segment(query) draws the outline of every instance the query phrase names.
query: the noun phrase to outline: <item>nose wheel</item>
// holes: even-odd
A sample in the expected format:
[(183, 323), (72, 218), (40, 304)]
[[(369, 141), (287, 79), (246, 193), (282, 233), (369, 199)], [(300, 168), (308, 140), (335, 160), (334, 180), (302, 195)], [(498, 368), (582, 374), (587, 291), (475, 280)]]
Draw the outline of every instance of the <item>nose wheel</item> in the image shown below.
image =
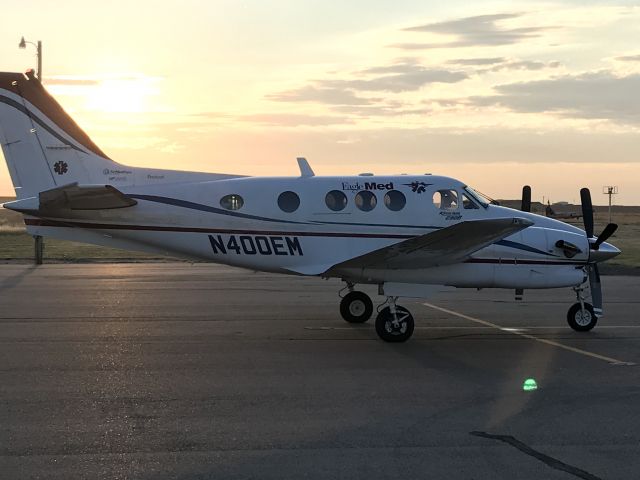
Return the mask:
[(407, 341), (412, 335), (414, 330), (414, 320), (410, 312), (405, 308), (390, 302), (392, 304), (384, 308), (378, 313), (375, 324), (377, 334), (383, 340), (387, 342), (399, 343)]
[(373, 304), (369, 296), (362, 292), (358, 291), (352, 291), (343, 297), (340, 303), (340, 312), (344, 320), (350, 323), (363, 323), (370, 319), (373, 312)]
[(579, 302), (572, 305), (567, 314), (567, 320), (570, 327), (576, 331), (584, 332), (589, 331), (595, 327), (597, 322), (597, 318), (593, 306), (588, 303), (581, 303)]

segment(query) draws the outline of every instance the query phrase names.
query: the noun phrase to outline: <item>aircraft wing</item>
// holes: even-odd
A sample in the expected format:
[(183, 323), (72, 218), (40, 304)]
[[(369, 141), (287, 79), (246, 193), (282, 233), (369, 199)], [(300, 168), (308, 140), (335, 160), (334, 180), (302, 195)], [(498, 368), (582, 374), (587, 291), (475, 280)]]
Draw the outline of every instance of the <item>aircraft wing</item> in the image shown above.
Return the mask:
[(471, 254), (519, 231), (534, 223), (524, 218), (504, 218), (461, 222), (433, 232), (418, 236), (346, 261), (333, 266), (332, 269), (353, 268), (398, 269), (407, 269), (426, 268), (460, 262), (468, 258)]
[(80, 186), (76, 182), (39, 193), (38, 197), (30, 197), (3, 204), (5, 208), (33, 215), (49, 215), (62, 210), (90, 210), (111, 209), (129, 207), (137, 204), (136, 200), (127, 196), (116, 188), (109, 185), (96, 185)]

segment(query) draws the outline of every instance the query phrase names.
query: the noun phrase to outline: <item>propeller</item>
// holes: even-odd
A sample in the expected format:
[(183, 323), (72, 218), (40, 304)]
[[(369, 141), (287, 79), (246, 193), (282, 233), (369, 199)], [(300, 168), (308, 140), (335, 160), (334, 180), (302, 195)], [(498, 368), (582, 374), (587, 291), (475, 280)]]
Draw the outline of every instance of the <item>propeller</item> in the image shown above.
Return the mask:
[(528, 185), (524, 185), (522, 191), (522, 195), (521, 208), (520, 210), (524, 212), (531, 212), (531, 187)]
[(590, 192), (588, 188), (581, 188), (580, 193), (585, 231), (589, 244), (589, 262), (587, 266), (587, 271), (593, 308), (597, 316), (602, 316), (602, 294), (599, 270), (596, 262), (605, 260), (609, 257), (603, 252), (598, 254), (600, 247), (617, 230), (618, 225), (610, 222), (592, 243), (594, 232), (594, 220), (593, 209)]
[(590, 192), (588, 188), (582, 188), (580, 191), (581, 202), (583, 215), (583, 220), (587, 237), (589, 239), (593, 238), (594, 228), (593, 213), (593, 209)]
[[(522, 197), (521, 206), (520, 210), (524, 212), (531, 212), (531, 188), (528, 184), (522, 187)], [(523, 299), (524, 290), (518, 287), (515, 291), (515, 300), (520, 301)]]
[(609, 223), (598, 237), (592, 246), (593, 250), (599, 250), (600, 245), (608, 239), (618, 229), (618, 225), (613, 223)]
[(592, 304), (596, 316), (601, 316), (603, 311), (602, 298), (602, 291), (601, 287), (600, 276), (597, 263), (593, 263), (588, 265), (588, 274)]
[(588, 188), (582, 188), (580, 191), (581, 201), (582, 205), (583, 219), (586, 234), (590, 244), (590, 250), (599, 250), (599, 248), (610, 236), (614, 234), (618, 227), (618, 225), (614, 223), (609, 223), (600, 234), (594, 242), (590, 242), (594, 235), (594, 220), (593, 209), (590, 192)]

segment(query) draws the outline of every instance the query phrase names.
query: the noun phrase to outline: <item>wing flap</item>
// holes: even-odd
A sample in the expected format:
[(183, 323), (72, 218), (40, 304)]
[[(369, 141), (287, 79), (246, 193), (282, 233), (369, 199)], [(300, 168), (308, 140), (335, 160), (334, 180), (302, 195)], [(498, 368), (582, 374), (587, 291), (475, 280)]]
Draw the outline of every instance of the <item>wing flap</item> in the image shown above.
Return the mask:
[(503, 218), (462, 222), (439, 230), (412, 238), (396, 244), (351, 259), (333, 266), (332, 269), (355, 268), (406, 269), (426, 268), (460, 262), (466, 259), (475, 252), (509, 236), (533, 224), (533, 222), (523, 218)]

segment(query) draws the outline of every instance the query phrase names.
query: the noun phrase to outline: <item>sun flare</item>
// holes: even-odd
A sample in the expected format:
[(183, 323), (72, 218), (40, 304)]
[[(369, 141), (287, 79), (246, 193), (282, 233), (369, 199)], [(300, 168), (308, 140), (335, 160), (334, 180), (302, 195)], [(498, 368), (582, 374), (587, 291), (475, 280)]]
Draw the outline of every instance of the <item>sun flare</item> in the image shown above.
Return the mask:
[(125, 79), (107, 79), (102, 81), (97, 85), (87, 91), (86, 100), (86, 108), (90, 110), (114, 113), (141, 113), (150, 109), (150, 97), (158, 94), (159, 92), (154, 80), (146, 78), (130, 78)]

